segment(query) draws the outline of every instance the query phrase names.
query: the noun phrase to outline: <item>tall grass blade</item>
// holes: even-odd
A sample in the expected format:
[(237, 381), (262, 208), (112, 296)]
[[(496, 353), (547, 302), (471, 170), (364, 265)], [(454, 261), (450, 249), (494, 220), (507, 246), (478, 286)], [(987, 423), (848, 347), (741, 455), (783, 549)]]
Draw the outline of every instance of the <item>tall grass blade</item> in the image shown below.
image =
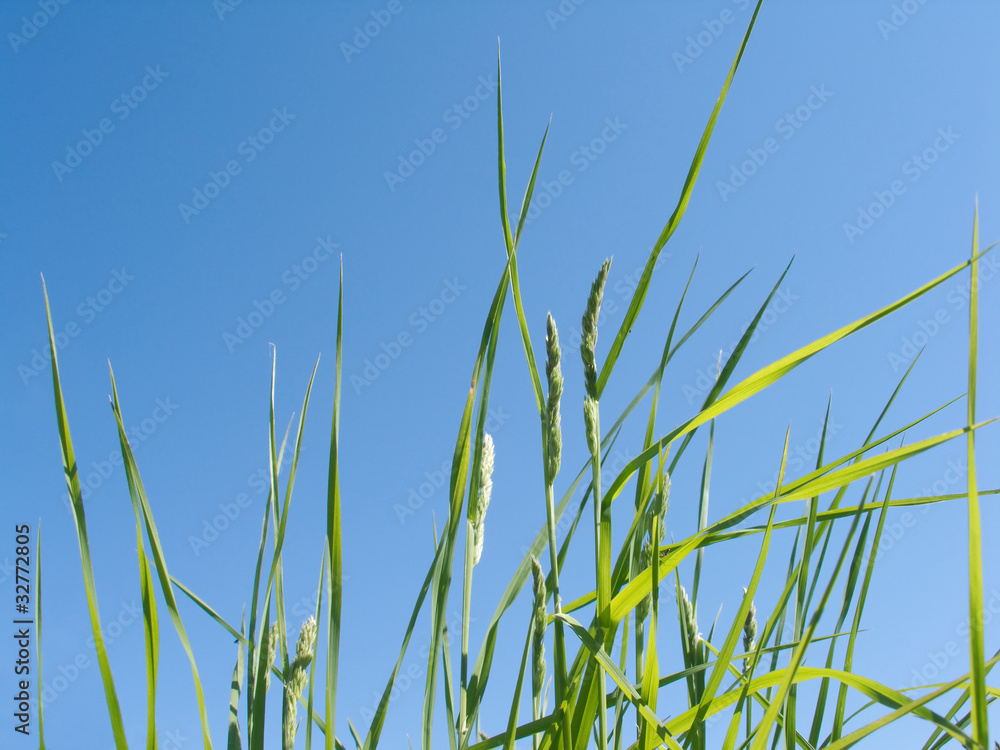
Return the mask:
[(628, 309), (601, 370), (597, 383), (597, 394), (599, 398), (616, 363), (625, 341), (633, 326), (643, 304), (659, 254), (676, 229), (685, 212), (701, 167), (708, 144), (718, 117), (744, 52), (763, 0), (759, 0), (752, 16), (737, 53), (697, 148), (682, 189), (676, 208), (655, 243), (632, 298)]
[[(243, 680), (244, 645), (242, 641), (238, 640), (237, 658), (232, 677), (228, 718), (227, 750), (242, 750), (242, 743), (238, 713), (238, 709)], [(245, 614), (241, 626), (241, 632), (245, 627)]]
[(116, 748), (124, 750), (127, 745), (121, 712), (103, 637), (85, 517), (76, 461), (60, 381), (54, 333), (48, 297), (43, 277), (42, 281), (48, 330), (56, 416), (59, 430), (62, 459), (71, 501), (71, 505), (81, 558), (81, 565), (95, 650), (102, 679), (104, 692)]
[(168, 611), (191, 667), (201, 724), (204, 747), (209, 750), (212, 746), (203, 691), (193, 651), (177, 607), (170, 576), (152, 512), (125, 429), (115, 382), (114, 374), (109, 363), (109, 371), (112, 389), (112, 406), (118, 429), (120, 445), (132, 502), (141, 510), (142, 517), (162, 592)]
[(978, 204), (974, 218), (972, 249), (971, 253), (970, 324), (967, 409), (969, 429), (967, 433), (969, 544), (969, 600), (970, 686), (972, 735), (976, 742), (986, 748), (989, 742), (985, 665), (982, 563), (982, 537), (975, 458), (975, 435), (977, 375), (979, 266), (978, 261)]
[(325, 744), (326, 750), (334, 750), (336, 720), (337, 675), (339, 664), (339, 657), (342, 605), (342, 584), (343, 580), (342, 557), (339, 447), (339, 426), (342, 368), (343, 294), (343, 261), (341, 257), (336, 342), (334, 403), (333, 408), (327, 494), (326, 545), (325, 551), (329, 566), (329, 576), (327, 580), (327, 597), (329, 604), (327, 627), (327, 659), (325, 667)]
[[(314, 696), (316, 665), (319, 659), (314, 657), (311, 661), (310, 665), (307, 704), (307, 714), (310, 718), (307, 723), (305, 733), (305, 750), (311, 750), (313, 722), (311, 717), (314, 713)], [(313, 618), (318, 625), (321, 621), (324, 587), (327, 572), (326, 557), (326, 547), (324, 547), (321, 559), (320, 572), (316, 595), (316, 606)], [(317, 632), (317, 642), (319, 637)]]

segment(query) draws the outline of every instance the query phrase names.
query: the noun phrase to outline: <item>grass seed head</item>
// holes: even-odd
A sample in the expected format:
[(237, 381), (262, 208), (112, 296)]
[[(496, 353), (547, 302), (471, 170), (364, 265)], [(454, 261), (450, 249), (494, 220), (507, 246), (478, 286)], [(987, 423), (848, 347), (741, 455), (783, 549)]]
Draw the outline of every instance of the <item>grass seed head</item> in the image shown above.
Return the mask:
[(544, 655), (544, 635), (546, 624), (546, 602), (547, 594), (544, 574), (538, 560), (532, 555), (531, 563), (533, 578), (534, 601), (533, 624), (533, 641), (532, 645), (533, 659), (533, 685), (535, 693), (539, 693), (544, 682), (546, 666)]
[(268, 667), (265, 676), (265, 690), (269, 689), (271, 676), (270, 667), (273, 665), (276, 653), (279, 637), (278, 623), (276, 622), (271, 625), (268, 635)]
[(546, 371), (548, 383), (548, 396), (546, 410), (547, 450), (546, 481), (551, 485), (559, 471), (561, 460), (561, 430), (560, 403), (563, 387), (563, 380), (560, 363), (561, 357), (557, 328), (550, 312), (547, 318), (547, 334), (546, 338), (547, 356)]
[[(744, 652), (748, 653), (752, 651), (756, 648), (756, 638), (758, 630), (758, 626), (756, 618), (756, 610), (752, 600), (751, 602), (744, 625), (744, 633), (743, 642)], [(748, 592), (744, 587), (744, 596)]]
[(596, 358), (597, 324), (605, 286), (611, 261), (608, 259), (603, 263), (599, 273), (592, 286), (586, 309), (582, 321), (581, 353), (583, 361), (586, 392), (588, 396), (596, 401), (598, 399)]
[(595, 456), (599, 455), (600, 448), (599, 419), (598, 402), (588, 395), (585, 399), (584, 411), (585, 423), (588, 446), (591, 454)]
[(494, 465), (494, 444), (490, 433), (485, 433), (481, 457), (480, 480), (480, 487), (475, 520), (473, 525), (474, 537), (474, 554), (473, 565), (477, 565), (481, 558), (484, 542), (484, 519), (491, 498), (492, 488), (492, 476)]

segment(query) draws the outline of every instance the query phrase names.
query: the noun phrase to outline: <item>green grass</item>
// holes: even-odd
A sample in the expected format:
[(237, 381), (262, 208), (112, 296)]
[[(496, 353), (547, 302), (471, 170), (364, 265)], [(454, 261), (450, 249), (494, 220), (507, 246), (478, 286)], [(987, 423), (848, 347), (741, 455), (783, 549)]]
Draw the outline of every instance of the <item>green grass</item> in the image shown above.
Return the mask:
[[(455, 440), (447, 515), (410, 614), (396, 661), (366, 735), (335, 738), (340, 637), (343, 613), (339, 443), (343, 278), (341, 270), (325, 535), (318, 571), (315, 643), (290, 644), (283, 589), (283, 547), (315, 371), (311, 375), (291, 446), (291, 423), (279, 444), (274, 405), (276, 359), (272, 364), (269, 431), (271, 489), (265, 509), (247, 613), (237, 630), (187, 585), (171, 577), (148, 499), (127, 436), (112, 372), (112, 401), (135, 519), (146, 650), (148, 748), (156, 748), (160, 632), (158, 601), (164, 604), (189, 660), (205, 748), (211, 747), (208, 716), (227, 717), (227, 748), (264, 748), (269, 701), (281, 704), (282, 745), (379, 747), (392, 691), (422, 612), (428, 607), (431, 628), (420, 738), (425, 750), (444, 733), (452, 750), (486, 750), (529, 738), (535, 750), (707, 748), (706, 722), (721, 718), (725, 748), (847, 748), (905, 716), (926, 723), (926, 750), (948, 745), (989, 748), (987, 707), (999, 694), (986, 680), (999, 657), (984, 653), (980, 500), (1000, 490), (979, 490), (975, 471), (976, 396), (978, 261), (982, 257), (975, 214), (970, 258), (895, 301), (733, 382), (749, 340), (790, 268), (777, 279), (695, 415), (658, 436), (656, 429), (662, 381), (675, 354), (719, 308), (746, 276), (739, 278), (683, 333), (679, 325), (697, 262), (677, 303), (655, 371), (620, 414), (601, 414), (601, 402), (645, 299), (657, 258), (683, 217), (711, 137), (757, 18), (758, 5), (701, 138), (674, 210), (659, 235), (604, 363), (598, 363), (595, 342), (607, 262), (584, 301), (582, 363), (560, 349), (556, 322), (548, 318), (544, 370), (538, 367), (521, 296), (517, 254), (548, 132), (544, 133), (515, 222), (508, 208), (499, 63), (497, 93), (500, 220), (507, 261), (488, 312)], [(795, 368), (968, 269), (972, 278), (966, 421), (934, 437), (906, 443), (906, 433), (950, 404), (931, 404), (923, 418), (889, 430), (882, 425), (915, 364), (904, 375), (861, 445), (843, 456), (827, 457), (826, 420), (815, 469), (786, 482), (787, 434), (774, 493), (718, 518), (707, 502), (714, 463), (715, 419), (789, 375)], [(893, 509), (942, 503), (961, 498), (968, 500), (970, 659), (968, 672), (919, 694), (881, 684), (855, 671), (854, 655), (887, 514)], [(476, 536), (483, 520), (485, 430), (500, 323), (510, 294), (539, 418), (544, 485), (538, 489), (536, 519), (544, 521), (497, 603), (478, 651), (469, 642)], [(124, 725), (102, 636), (86, 521), (46, 295), (56, 413), (95, 644), (115, 746), (126, 748)], [(178, 604), (179, 591), (219, 626), (220, 643), (232, 637), (237, 643), (229, 706), (207, 705)], [(702, 561), (740, 539), (760, 545), (754, 568), (731, 575), (745, 593), (734, 614), (714, 621), (706, 637), (697, 628)], [(893, 494), (898, 469), (935, 446), (964, 437), (968, 454), (968, 488), (965, 494), (909, 498)], [(686, 538), (666, 540), (670, 478), (683, 458), (701, 469), (698, 528)], [(641, 405), (648, 410), (643, 447), (605, 487), (600, 481), (607, 457), (623, 425)], [(570, 545), (591, 543), (583, 517), (592, 503), (595, 565), (592, 591), (563, 592), (560, 581)], [(501, 623), (525, 637), (521, 659), (501, 663), (516, 666), (511, 696), (489, 692)], [(779, 535), (795, 539), (777, 600), (768, 613), (755, 600)], [(571, 482), (561, 478), (563, 424), (586, 431), (589, 451)], [(583, 421), (576, 405), (562, 409), (563, 372), (574, 378), (582, 369), (587, 393)], [(509, 717), (503, 733), (484, 736), (479, 717), (487, 701)], [(681, 671), (663, 674), (660, 664), (675, 663), (667, 651), (674, 617), (678, 624)], [(462, 598), (462, 627), (456, 642), (446, 626), (446, 609), (456, 595)], [(529, 623), (512, 621), (511, 607), (520, 596), (535, 597)], [(686, 705), (665, 705), (660, 693), (675, 682), (686, 687)], [(708, 425), (705, 455), (687, 455), (696, 432)], [(802, 516), (777, 522), (779, 505), (801, 502)], [(660, 596), (660, 583), (672, 573), (678, 608)], [(574, 520), (559, 547), (556, 527), (568, 513)], [(282, 496), (279, 473), (287, 449), (292, 457)], [(462, 566), (460, 592), (451, 591), (456, 557)], [(434, 732), (442, 689), (446, 726)], [(620, 495), (633, 478), (636, 492), (630, 505)], [(613, 547), (612, 528), (627, 529), (621, 545)], [(693, 579), (682, 587), (681, 565), (693, 567)]]

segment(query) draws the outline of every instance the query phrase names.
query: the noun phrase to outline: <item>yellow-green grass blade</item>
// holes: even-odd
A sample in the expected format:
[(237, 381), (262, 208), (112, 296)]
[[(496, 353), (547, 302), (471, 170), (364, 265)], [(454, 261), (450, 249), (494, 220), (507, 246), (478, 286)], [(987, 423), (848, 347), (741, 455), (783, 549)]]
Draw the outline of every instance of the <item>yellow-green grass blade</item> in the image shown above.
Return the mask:
[(857, 742), (896, 720), (914, 713), (915, 709), (919, 708), (933, 700), (946, 694), (963, 682), (964, 676), (915, 700), (908, 702), (876, 720), (844, 737), (836, 740), (826, 746), (827, 750), (842, 750), (854, 746)]
[(141, 513), (163, 596), (176, 631), (189, 661), (192, 673), (200, 718), (204, 747), (209, 750), (212, 746), (203, 691), (193, 651), (177, 606), (165, 557), (149, 502), (125, 429), (113, 371), (109, 362), (109, 370), (112, 389), (112, 406), (118, 429), (120, 445), (132, 502), (138, 505)]
[(330, 573), (327, 582), (328, 615), (327, 628), (327, 659), (325, 667), (325, 725), (327, 729), (325, 736), (325, 746), (327, 750), (334, 750), (335, 741), (337, 682), (341, 628), (343, 575), (342, 552), (339, 449), (339, 425), (342, 375), (343, 291), (343, 261), (341, 257), (338, 297), (335, 367), (335, 381), (327, 491), (326, 543), (325, 551)]
[(967, 433), (969, 548), (969, 616), (971, 726), (973, 739), (985, 748), (989, 742), (988, 717), (986, 707), (986, 675), (985, 667), (982, 561), (982, 536), (975, 456), (975, 437), (977, 376), (979, 267), (978, 260), (978, 208), (977, 204), (974, 219), (970, 267), (971, 279), (969, 308), (970, 334), (969, 339), (967, 411), (969, 429)]
[(444, 681), (446, 716), (447, 725), (449, 729), (448, 734), (450, 750), (457, 750), (456, 732), (452, 730), (456, 726), (454, 706), (455, 706), (453, 684), (453, 675), (451, 666), (450, 645), (447, 626), (446, 624), (442, 641), (442, 667), (444, 675)]
[[(227, 750), (242, 750), (242, 742), (238, 714), (238, 709), (243, 680), (244, 643), (238, 639), (237, 657), (231, 684), (228, 718)], [(241, 631), (245, 626), (245, 613), (241, 625)]]
[[(321, 558), (320, 572), (316, 595), (316, 606), (314, 614), (314, 620), (318, 625), (321, 621), (325, 577), (327, 572), (326, 559), (326, 550), (325, 545)], [(314, 713), (314, 697), (316, 666), (318, 659), (314, 657), (310, 662), (307, 701), (307, 716), (312, 717)], [(307, 724), (305, 732), (305, 750), (311, 750), (313, 722), (311, 719)], [(359, 748), (361, 743), (357, 743)]]
[(42, 697), (42, 678), (43, 674), (42, 657), (42, 580), (41, 567), (42, 563), (41, 548), (41, 520), (39, 519), (36, 532), (36, 547), (34, 585), (35, 655), (37, 678), (36, 682), (39, 746), (39, 750), (45, 750)]
[(140, 520), (137, 516), (137, 542), (138, 546), (145, 645), (146, 652), (147, 690), (147, 748), (154, 750), (157, 746), (156, 713), (156, 690), (158, 667), (159, 629), (153, 582), (142, 541)]
[(261, 630), (257, 641), (255, 674), (256, 678), (253, 694), (253, 701), (248, 714), (248, 743), (249, 750), (264, 750), (264, 739), (266, 695), (267, 688), (266, 675), (273, 665), (268, 663), (270, 620), (270, 608), (269, 603), (270, 589), (268, 589), (262, 611)]
[(553, 616), (560, 619), (568, 624), (581, 641), (586, 649), (614, 681), (636, 708), (639, 714), (657, 736), (661, 743), (675, 750), (681, 750), (681, 747), (673, 737), (674, 733), (666, 731), (664, 726), (646, 703), (630, 681), (604, 649), (580, 623), (570, 616), (565, 614), (557, 614)]
[[(750, 750), (764, 750), (773, 725), (794, 681), (796, 671), (801, 665), (808, 647), (814, 634), (845, 560), (860, 517), (860, 512), (855, 517), (829, 583), (824, 592), (816, 610), (802, 636), (800, 644), (793, 653), (788, 670), (770, 707), (765, 713), (757, 728), (757, 732)], [(786, 713), (785, 720), (787, 726), (790, 718)]]
[[(659, 593), (659, 583), (653, 583), (650, 592), (651, 597), (648, 645), (645, 650), (645, 658), (640, 697), (654, 715), (657, 708), (659, 685), (659, 666), (657, 640)], [(646, 722), (641, 722), (638, 741), (640, 750), (653, 750), (660, 745), (660, 738), (651, 731), (650, 725)], [(659, 539), (660, 506), (653, 508), (651, 535), (651, 542)], [(664, 493), (664, 481), (661, 458), (661, 468), (658, 478), (658, 504), (665, 502)], [(650, 562), (653, 572), (653, 581), (659, 581), (658, 571), (659, 555), (653, 555)], [(623, 658), (627, 642), (627, 624), (623, 630)]]
[[(942, 730), (938, 728), (931, 735), (921, 750), (938, 750), (950, 741), (948, 737), (941, 735)], [(962, 693), (945, 716), (950, 719), (954, 717), (969, 699), (969, 690), (967, 685)], [(987, 675), (1000, 660), (1000, 651), (997, 651), (991, 659), (986, 664)], [(967, 726), (971, 721), (971, 713), (970, 711), (958, 725)], [(995, 696), (991, 694), (990, 699), (991, 703)], [(968, 679), (968, 673), (962, 679)], [(988, 691), (995, 690), (987, 686)], [(910, 688), (914, 690), (919, 688)]]
[(515, 750), (517, 720), (524, 676), (527, 665), (527, 661), (534, 625), (533, 619), (529, 625), (525, 641), (517, 679), (513, 694), (506, 732), (506, 738), (503, 746), (505, 750)]
[[(730, 666), (739, 640), (742, 634), (744, 624), (759, 583), (768, 554), (776, 506), (772, 506), (757, 562), (745, 594), (718, 656), (716, 664), (705, 687), (692, 724), (697, 727), (704, 721), (710, 703), (714, 698)], [(787, 433), (786, 435), (785, 454), (782, 460), (782, 471), (787, 457)]]
[(127, 745), (121, 712), (103, 637), (84, 509), (78, 475), (78, 470), (60, 380), (50, 306), (43, 277), (42, 281), (48, 329), (55, 408), (64, 470), (71, 500), (71, 505), (81, 558), (81, 566), (95, 648), (116, 749), (123, 750)]
[(763, 0), (759, 0), (755, 9), (723, 86), (716, 104), (705, 128), (686, 177), (676, 208), (655, 243), (621, 325), (599, 375), (597, 386), (598, 399), (602, 393), (627, 337), (631, 330), (642, 307), (659, 254), (678, 226), (685, 212), (701, 167), (714, 127), (744, 52)]
[[(874, 571), (874, 566), (890, 503), (896, 474), (898, 466), (893, 468), (884, 499), (880, 507), (880, 513), (873, 540), (864, 578), (862, 582), (851, 630), (846, 649), (843, 669), (848, 672), (852, 671), (854, 647), (859, 630), (861, 618), (867, 598), (867, 594)], [(847, 687), (841, 684), (836, 703), (831, 734), (832, 739), (836, 740), (840, 738), (844, 724), (844, 716), (846, 709)], [(812, 734), (814, 745), (818, 740), (818, 734)]]
[[(548, 729), (555, 724), (556, 718), (554, 715), (549, 715), (540, 719), (531, 721), (517, 727), (515, 734), (516, 739), (521, 739), (535, 735)], [(468, 750), (489, 750), (495, 747), (501, 747), (507, 739), (507, 733), (505, 732), (488, 738), (469, 746)]]
[[(797, 683), (828, 677), (833, 680), (844, 683), (866, 697), (892, 709), (912, 703), (904, 694), (867, 677), (834, 669), (799, 666), (792, 679)], [(928, 708), (921, 706), (913, 709), (912, 714), (944, 728), (949, 734), (962, 742), (968, 742), (969, 738), (952, 723)], [(786, 680), (791, 668), (785, 667), (776, 669), (753, 679), (749, 688), (751, 693), (758, 693), (768, 688), (779, 686)], [(688, 730), (698, 710), (693, 708), (665, 722), (666, 729), (675, 735)], [(707, 716), (712, 716), (734, 704), (738, 699), (740, 691), (733, 690), (716, 697), (710, 704)]]
[[(602, 502), (609, 503), (616, 497), (638, 466), (647, 461), (662, 447), (730, 409), (773, 384), (804, 362), (835, 343), (883, 318), (925, 294), (964, 269), (970, 266), (973, 259), (958, 265), (896, 301), (878, 310), (832, 332), (766, 366), (737, 384), (699, 413), (670, 432), (627, 464), (606, 492)], [(992, 249), (994, 245), (973, 257), (978, 258)]]

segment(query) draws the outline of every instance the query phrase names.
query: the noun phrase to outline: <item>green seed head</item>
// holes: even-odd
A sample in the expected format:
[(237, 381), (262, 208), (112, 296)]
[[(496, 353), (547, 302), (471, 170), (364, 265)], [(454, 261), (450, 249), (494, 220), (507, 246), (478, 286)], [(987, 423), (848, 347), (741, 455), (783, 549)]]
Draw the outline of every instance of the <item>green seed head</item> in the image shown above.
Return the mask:
[(539, 694), (544, 681), (546, 666), (544, 655), (544, 635), (546, 624), (546, 591), (545, 576), (537, 559), (532, 556), (531, 561), (533, 576), (534, 602), (532, 651), (533, 655), (533, 686), (535, 693)]
[(585, 425), (589, 450), (593, 456), (599, 455), (600, 447), (599, 422), (599, 415), (598, 402), (588, 395), (585, 399), (584, 409)]
[(609, 259), (604, 262), (599, 273), (592, 286), (586, 309), (582, 321), (581, 355), (583, 360), (585, 385), (587, 395), (596, 401), (598, 399), (596, 358), (597, 324), (605, 285), (611, 261)]
[(494, 465), (494, 444), (490, 433), (485, 433), (481, 457), (480, 486), (475, 520), (473, 525), (474, 537), (474, 552), (473, 565), (477, 565), (481, 558), (484, 542), (484, 519), (491, 498), (492, 488), (492, 476)]
[(560, 363), (561, 355), (556, 325), (550, 313), (547, 319), (547, 358), (546, 371), (548, 383), (548, 396), (546, 410), (547, 448), (546, 482), (551, 485), (559, 471), (561, 459), (561, 432), (560, 403), (563, 387), (563, 380)]
[(278, 623), (276, 622), (271, 625), (268, 635), (268, 650), (267, 671), (265, 674), (265, 690), (269, 689), (271, 673), (270, 668), (274, 663), (279, 637)]
[[(743, 640), (744, 652), (748, 653), (756, 648), (756, 638), (758, 630), (758, 626), (756, 618), (756, 610), (752, 601), (744, 624), (744, 636)], [(744, 588), (744, 596), (748, 590)]]

